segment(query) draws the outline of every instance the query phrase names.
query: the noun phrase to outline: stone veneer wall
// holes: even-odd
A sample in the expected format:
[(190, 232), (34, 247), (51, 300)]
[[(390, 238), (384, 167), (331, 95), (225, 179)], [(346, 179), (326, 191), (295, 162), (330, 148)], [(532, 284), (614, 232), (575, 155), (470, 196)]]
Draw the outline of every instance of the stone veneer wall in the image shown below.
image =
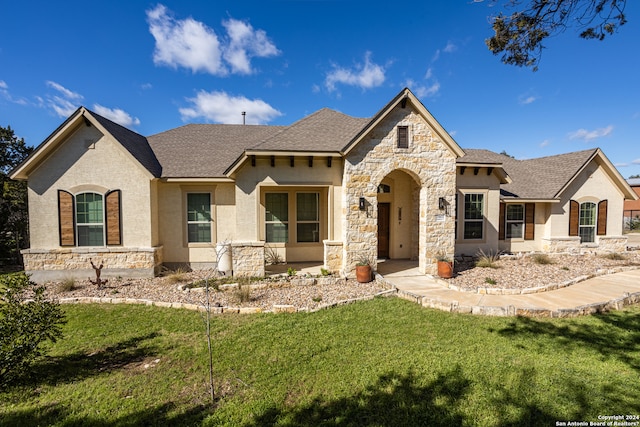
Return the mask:
[(324, 266), (329, 272), (333, 273), (337, 273), (341, 271), (343, 262), (343, 242), (339, 241), (334, 241), (324, 240)]
[(76, 278), (85, 279), (89, 277), (95, 277), (95, 273), (90, 263), (92, 259), (96, 266), (103, 264), (104, 268), (101, 273), (101, 277), (153, 277), (159, 273), (162, 265), (162, 247), (144, 248), (128, 248), (120, 247), (98, 248), (90, 248), (78, 247), (46, 250), (42, 249), (27, 249), (22, 251), (25, 271), (31, 275), (31, 279), (37, 282), (44, 282), (50, 280), (62, 280), (68, 278)]
[(626, 251), (628, 240), (627, 236), (602, 236), (598, 238), (598, 252), (622, 252)]
[(628, 240), (626, 236), (600, 236), (596, 243), (591, 243), (583, 245), (580, 242), (580, 237), (569, 237), (547, 238), (542, 238), (542, 251), (550, 253), (562, 253), (579, 254), (592, 251), (601, 252), (622, 252), (626, 250)]
[[(398, 106), (350, 152), (345, 161), (343, 185), (343, 272), (352, 277), (357, 262), (364, 258), (369, 259), (375, 269), (377, 256), (377, 188), (383, 178), (396, 169), (404, 171), (414, 179), (419, 188), (417, 242), (417, 254), (420, 272), (424, 274), (435, 274), (437, 269), (435, 261), (436, 255), (441, 252), (453, 257), (455, 250), (454, 236), (455, 220), (452, 215), (438, 209), (438, 197), (444, 197), (451, 206), (455, 206), (456, 183), (455, 156), (430, 127), (423, 117), (408, 106), (403, 109)], [(397, 148), (396, 137), (398, 124), (409, 126), (410, 136), (409, 149)], [(359, 210), (359, 197), (365, 197), (367, 208), (363, 211)]]
[(260, 241), (254, 242), (231, 242), (232, 254), (233, 275), (241, 277), (265, 277), (265, 251), (264, 247), (265, 243)]

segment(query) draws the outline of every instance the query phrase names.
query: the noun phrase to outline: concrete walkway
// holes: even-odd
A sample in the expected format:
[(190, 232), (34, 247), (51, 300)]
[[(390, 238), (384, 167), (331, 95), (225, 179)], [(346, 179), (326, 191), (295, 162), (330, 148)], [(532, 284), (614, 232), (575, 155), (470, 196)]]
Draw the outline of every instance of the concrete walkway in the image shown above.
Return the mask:
[(503, 316), (570, 317), (601, 312), (613, 309), (619, 309), (627, 305), (640, 302), (640, 269), (633, 270), (595, 277), (560, 289), (532, 294), (516, 295), (489, 295), (458, 291), (447, 288), (443, 280), (419, 273), (415, 262), (405, 261), (393, 261), (378, 263), (379, 280), (383, 280), (397, 288), (399, 296), (425, 306), (453, 312)]

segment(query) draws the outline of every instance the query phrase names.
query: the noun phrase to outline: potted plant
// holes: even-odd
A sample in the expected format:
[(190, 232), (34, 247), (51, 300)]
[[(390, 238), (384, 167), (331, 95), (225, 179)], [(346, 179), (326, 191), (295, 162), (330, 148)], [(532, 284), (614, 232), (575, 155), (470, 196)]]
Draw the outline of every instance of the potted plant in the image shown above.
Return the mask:
[(369, 283), (372, 279), (372, 271), (371, 264), (368, 258), (364, 257), (357, 262), (356, 267), (356, 278), (359, 283)]
[(437, 263), (437, 269), (439, 277), (447, 279), (453, 277), (453, 262), (447, 255), (443, 253), (439, 253), (436, 257)]

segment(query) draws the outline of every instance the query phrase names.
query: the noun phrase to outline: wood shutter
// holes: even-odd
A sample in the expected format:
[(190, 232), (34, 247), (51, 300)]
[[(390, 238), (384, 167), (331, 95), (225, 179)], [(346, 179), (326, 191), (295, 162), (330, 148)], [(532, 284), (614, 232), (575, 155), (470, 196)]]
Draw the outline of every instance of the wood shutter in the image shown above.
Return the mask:
[(525, 203), (525, 221), (524, 240), (534, 240), (535, 236), (535, 203)]
[(398, 126), (397, 131), (397, 148), (408, 148), (409, 144), (408, 126)]
[(105, 218), (106, 240), (106, 245), (122, 245), (121, 232), (121, 190), (113, 190), (106, 193), (105, 198)]
[(506, 204), (504, 203), (500, 203), (499, 208), (499, 240), (505, 240), (505, 229), (506, 225), (505, 222), (505, 218)]
[(569, 219), (569, 236), (579, 236), (579, 203), (574, 200), (570, 200)]
[(75, 246), (75, 203), (74, 196), (69, 192), (62, 190), (58, 190), (58, 208), (59, 230), (59, 240), (60, 246)]
[(598, 203), (597, 222), (597, 235), (601, 236), (607, 234), (607, 216), (608, 200), (603, 200)]

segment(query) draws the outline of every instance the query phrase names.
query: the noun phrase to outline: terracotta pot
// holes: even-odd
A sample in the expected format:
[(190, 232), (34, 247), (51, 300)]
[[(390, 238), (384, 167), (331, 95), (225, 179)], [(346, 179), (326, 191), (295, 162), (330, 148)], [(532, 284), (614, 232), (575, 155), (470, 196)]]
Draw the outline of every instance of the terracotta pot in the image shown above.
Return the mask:
[(371, 281), (372, 271), (371, 266), (369, 265), (365, 265), (359, 266), (361, 265), (357, 266), (356, 267), (356, 278), (359, 283), (367, 283)]
[(453, 275), (453, 262), (451, 261), (438, 261), (437, 264), (438, 271), (438, 275), (439, 277), (447, 279), (452, 277)]

